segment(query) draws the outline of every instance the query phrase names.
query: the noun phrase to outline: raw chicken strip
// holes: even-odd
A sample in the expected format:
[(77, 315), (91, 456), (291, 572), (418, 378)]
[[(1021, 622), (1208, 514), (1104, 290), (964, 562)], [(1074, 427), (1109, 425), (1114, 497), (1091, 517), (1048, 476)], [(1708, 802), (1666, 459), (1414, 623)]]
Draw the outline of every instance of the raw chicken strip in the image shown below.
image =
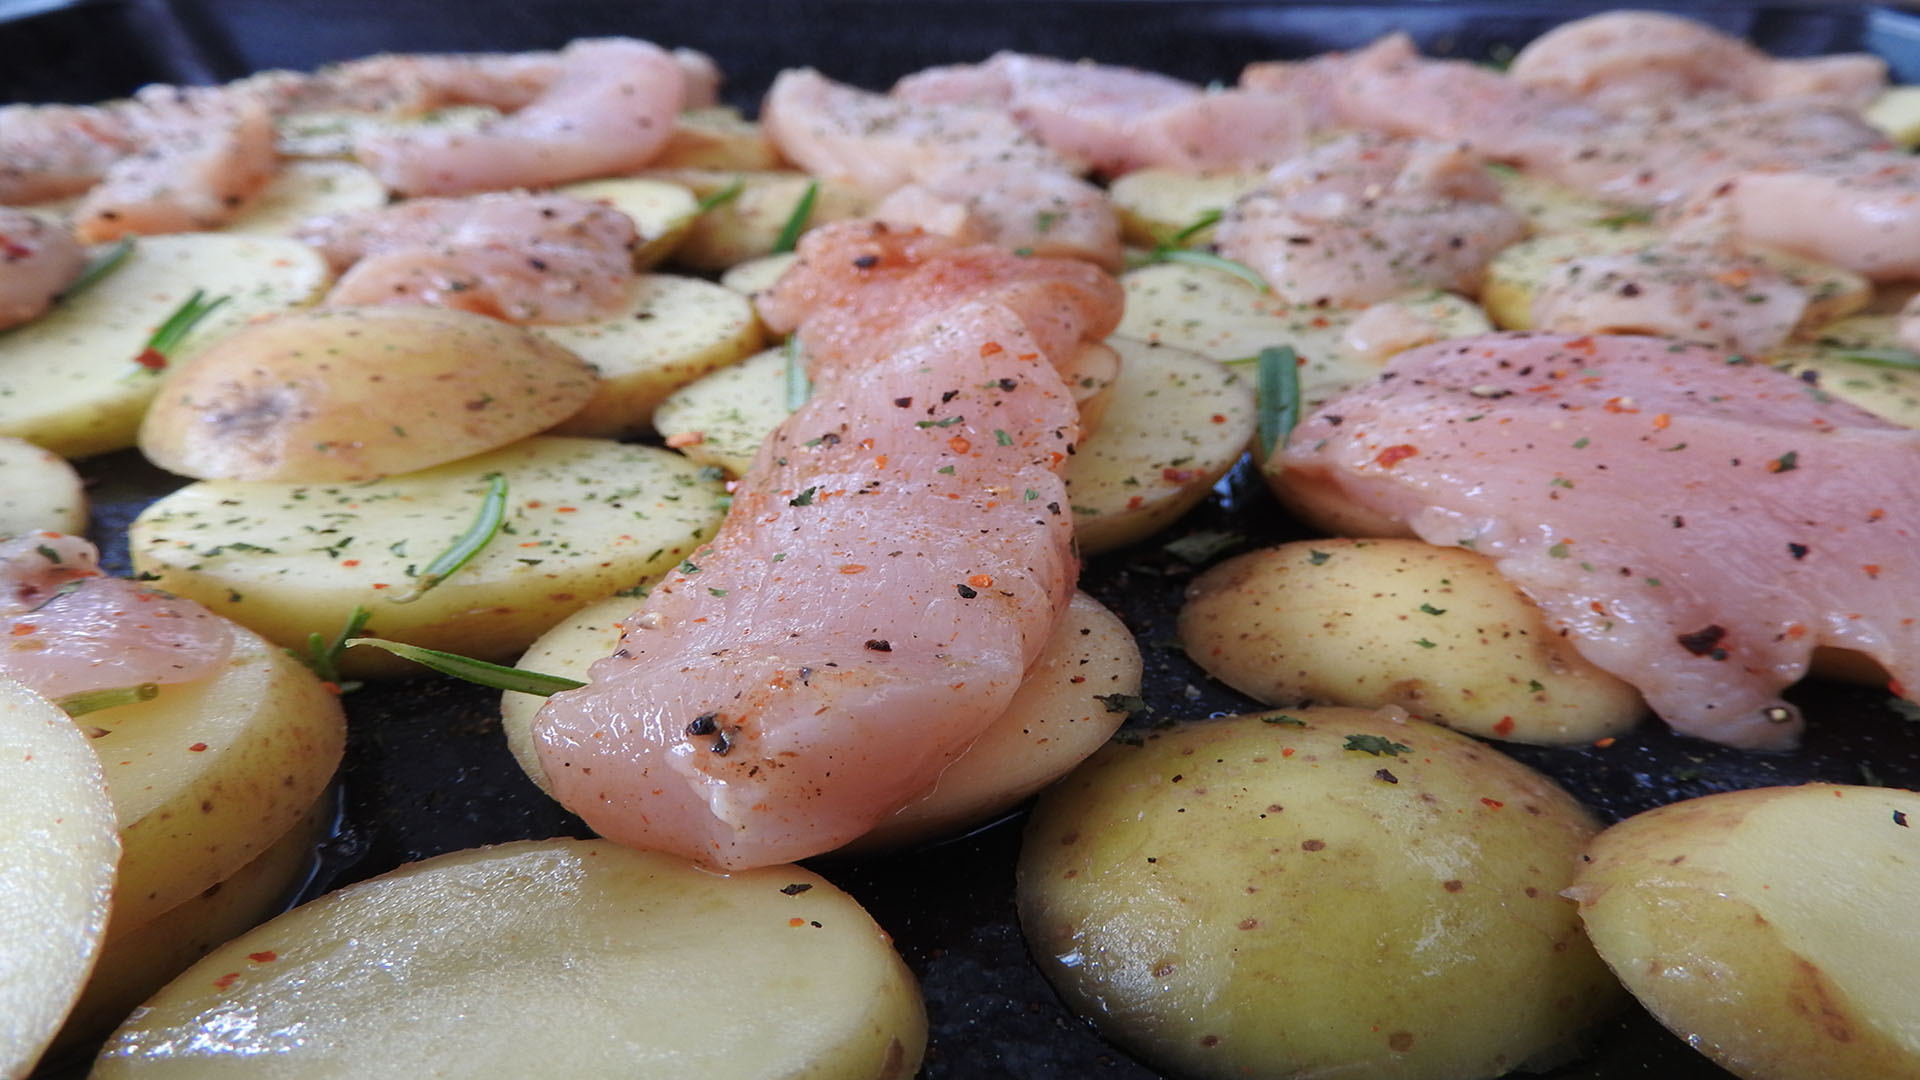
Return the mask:
[(229, 95), (218, 89), (155, 86), (142, 90), (134, 104), (125, 108), (129, 133), (139, 149), (107, 166), (102, 182), (90, 189), (73, 212), (74, 231), (82, 239), (96, 244), (130, 234), (145, 235), (197, 231), (215, 228), (233, 219), (278, 169), (272, 119), (263, 103)]
[(127, 118), (119, 112), (92, 106), (14, 104), (0, 107), (0, 205), (22, 205), (80, 194), (100, 180), (109, 167), (135, 148)]
[(1867, 152), (1841, 156), (1795, 168), (1765, 169), (1739, 173), (1702, 192), (1674, 215), (1673, 228), (1681, 234), (1732, 235), (1744, 240), (1816, 258), (1880, 281), (1920, 279), (1920, 162), (1905, 154)]
[(725, 526), (627, 620), (619, 652), (593, 666), (591, 686), (553, 696), (535, 724), (542, 762), (560, 800), (609, 838), (730, 870), (782, 862), (829, 850), (860, 834), (927, 785), (1004, 709), (1070, 596), (1077, 568), (1060, 469), (1077, 436), (1073, 400), (1050, 361), (1059, 349), (1107, 334), (1119, 317), (1119, 288), (1083, 264), (953, 248), (952, 241), (858, 223), (811, 232), (800, 247), (802, 261), (775, 290), (773, 323), (797, 317), (815, 387), (810, 401), (773, 435), (738, 488)]
[(1920, 594), (1920, 432), (1898, 428), (1766, 366), (1733, 362), (1721, 351), (1654, 338), (1521, 334), (1451, 341), (1402, 353), (1374, 383), (1330, 402), (1296, 429), (1283, 459), (1308, 482), (1328, 485), (1364, 508), (1388, 514), (1434, 544), (1468, 546), (1497, 559), (1499, 571), (1534, 598), (1590, 661), (1638, 687), (1656, 712), (1681, 732), (1736, 746), (1779, 749), (1795, 742), (1802, 720), (1778, 693), (1803, 675), (1816, 645), (1866, 653), (1891, 672), (1896, 694), (1920, 685), (1920, 633), (1912, 601)]
[(0, 330), (29, 321), (45, 311), (57, 296), (85, 269), (86, 253), (70, 234), (42, 218), (26, 212), (0, 207)]
[(1763, 355), (1789, 338), (1804, 317), (1810, 300), (1807, 293), (1761, 259), (1720, 245), (1666, 242), (1627, 252), (1583, 256), (1554, 266), (1541, 282), (1532, 304), (1532, 327), (1537, 330), (1579, 333), (1652, 334), (1711, 345), (1751, 356)]

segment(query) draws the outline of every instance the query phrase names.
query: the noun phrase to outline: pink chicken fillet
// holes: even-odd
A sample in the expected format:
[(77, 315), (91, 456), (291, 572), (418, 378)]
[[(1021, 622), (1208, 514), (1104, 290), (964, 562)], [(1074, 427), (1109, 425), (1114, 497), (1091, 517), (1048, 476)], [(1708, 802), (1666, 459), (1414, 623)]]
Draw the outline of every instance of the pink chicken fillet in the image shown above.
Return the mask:
[(772, 864), (828, 851), (857, 836), (925, 787), (1001, 713), (1068, 602), (1078, 569), (1061, 469), (1078, 438), (1077, 410), (1053, 363), (1116, 324), (1122, 299), (1113, 281), (1082, 263), (1016, 257), (867, 222), (809, 233), (798, 265), (762, 304), (775, 328), (798, 327), (815, 385), (810, 400), (769, 439), (739, 487), (723, 530), (656, 589), (625, 626), (619, 651), (594, 666), (589, 687), (554, 696), (535, 723), (542, 763), (560, 800), (604, 835), (633, 847), (666, 850), (724, 870)]

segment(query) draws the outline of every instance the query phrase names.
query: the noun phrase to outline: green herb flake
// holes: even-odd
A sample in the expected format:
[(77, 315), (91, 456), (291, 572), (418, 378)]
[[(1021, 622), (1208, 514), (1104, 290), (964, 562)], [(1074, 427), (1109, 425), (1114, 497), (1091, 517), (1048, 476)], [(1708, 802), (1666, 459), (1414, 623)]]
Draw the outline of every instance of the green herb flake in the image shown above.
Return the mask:
[(995, 428), (994, 433), (996, 444), (1000, 446), (1009, 446), (1013, 445), (1014, 441), (1010, 434), (1002, 429)]
[(1410, 751), (1411, 747), (1391, 740), (1382, 736), (1367, 734), (1350, 734), (1345, 737), (1344, 750), (1364, 752), (1374, 756), (1396, 756)]
[(793, 252), (812, 212), (819, 192), (819, 180), (812, 180), (808, 185), (779, 234), (771, 253), (780, 254)]
[(817, 490), (817, 486), (810, 486), (788, 501), (790, 506), (801, 507), (812, 505)]
[(1545, 692), (1545, 686), (1539, 681), (1535, 679), (1530, 679), (1528, 685), (1529, 692), (1537, 694)]
[(1550, 547), (1546, 553), (1553, 558), (1568, 558), (1570, 553), (1568, 545), (1564, 542), (1560, 542)]
[(73, 718), (103, 710), (152, 700), (160, 694), (158, 684), (148, 682), (126, 687), (106, 688), (78, 692), (56, 699), (53, 703)]
[(1274, 725), (1282, 725), (1297, 726), (1303, 728), (1307, 726), (1305, 721), (1297, 717), (1285, 714), (1272, 714), (1261, 717), (1263, 723)]
[(1140, 695), (1125, 693), (1093, 695), (1096, 700), (1100, 701), (1109, 713), (1124, 713), (1130, 717), (1150, 715), (1153, 709)]
[(1331, 553), (1315, 549), (1309, 549), (1308, 556), (1309, 564), (1317, 566), (1322, 565), (1329, 561), (1332, 557)]
[(1258, 357), (1257, 384), (1258, 414), (1258, 430), (1263, 458), (1270, 458), (1276, 447), (1284, 443), (1298, 422), (1302, 401), (1299, 373), (1299, 356), (1290, 345), (1262, 349)]
[(1590, 439), (1583, 436), (1575, 441), (1571, 446), (1576, 449), (1584, 449), (1590, 445)]
[(1429, 603), (1422, 602), (1418, 610), (1423, 613), (1436, 616), (1444, 614), (1447, 609), (1442, 609), (1435, 607)]
[(1437, 643), (1423, 637), (1413, 642), (1418, 646), (1427, 649), (1437, 648)]

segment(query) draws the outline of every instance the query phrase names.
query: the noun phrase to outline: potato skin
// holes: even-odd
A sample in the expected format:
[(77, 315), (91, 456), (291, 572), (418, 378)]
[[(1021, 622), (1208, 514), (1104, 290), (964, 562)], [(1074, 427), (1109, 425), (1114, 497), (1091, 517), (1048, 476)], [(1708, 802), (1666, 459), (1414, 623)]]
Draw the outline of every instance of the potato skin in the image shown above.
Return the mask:
[(1615, 824), (1593, 840), (1570, 890), (1596, 948), (1643, 1005), (1676, 1034), (1729, 1070), (1751, 1080), (1800, 1080), (1807, 1077), (1906, 1080), (1920, 1076), (1920, 1037), (1915, 1033), (1912, 1002), (1920, 987), (1920, 937), (1908, 910), (1920, 879), (1914, 825), (1920, 824), (1920, 794), (1892, 789), (1813, 784), (1722, 793), (1660, 807)]
[(1485, 737), (1551, 745), (1583, 743), (1629, 731), (1646, 709), (1634, 688), (1591, 664), (1546, 625), (1543, 614), (1480, 554), (1406, 539), (1324, 540), (1296, 542), (1236, 557), (1209, 570), (1190, 585), (1179, 619), (1180, 638), (1190, 656), (1216, 678), (1267, 704), (1292, 705), (1315, 702), (1368, 707), (1395, 705), (1437, 723)]
[[(1462, 735), (1386, 712), (1328, 708), (1193, 723), (1149, 734), (1141, 747), (1112, 743), (1041, 799), (1022, 846), (1017, 893), (1021, 923), (1039, 965), (1070, 1005), (1123, 1045), (1162, 1069), (1187, 1077), (1391, 1076), (1417, 1079), (1494, 1077), (1550, 1051), (1613, 1010), (1624, 997), (1581, 935), (1573, 906), (1557, 895), (1571, 877), (1574, 857), (1597, 827), (1585, 810), (1549, 781)], [(1356, 734), (1400, 744), (1396, 755), (1344, 748)]]
[(512, 443), (573, 415), (593, 396), (598, 381), (585, 361), (531, 331), (472, 313), (424, 307), (338, 308), (307, 310), (250, 325), (192, 358), (168, 379), (141, 426), (140, 447), (150, 460), (169, 471), (198, 478), (299, 483), (349, 483), (423, 469)]

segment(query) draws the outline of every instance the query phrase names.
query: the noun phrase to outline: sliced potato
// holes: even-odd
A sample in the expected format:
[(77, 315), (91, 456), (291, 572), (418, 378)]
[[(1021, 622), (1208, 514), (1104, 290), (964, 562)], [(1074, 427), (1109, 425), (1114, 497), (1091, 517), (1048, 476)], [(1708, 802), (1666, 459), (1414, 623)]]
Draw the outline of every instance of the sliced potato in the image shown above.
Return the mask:
[[(883, 849), (958, 831), (1015, 805), (1098, 749), (1125, 720), (1126, 709), (1108, 709), (1100, 696), (1139, 693), (1142, 661), (1131, 634), (1115, 615), (1085, 593), (1077, 593), (1010, 706), (924, 794), (841, 851), (848, 853)], [(525, 669), (585, 679), (592, 661), (611, 655), (618, 645), (621, 623), (640, 601), (615, 599), (588, 607), (540, 639), (515, 665)], [(506, 740), (519, 764), (543, 791), (548, 787), (532, 737), (532, 722), (545, 699), (510, 691), (503, 696), (501, 711)]]
[(67, 1014), (93, 966), (105, 930), (118, 853), (113, 810), (99, 763), (85, 736), (62, 710), (19, 684), (0, 677), (0, 825), (0, 1076), (21, 1077), (29, 1073)]
[(776, 170), (784, 165), (780, 153), (756, 122), (747, 120), (735, 109), (728, 107), (687, 109), (679, 115), (674, 134), (652, 162), (653, 168), (682, 168), (716, 170)]
[[(1108, 189), (1121, 223), (1123, 240), (1145, 247), (1171, 242), (1175, 236), (1203, 219), (1209, 212), (1222, 212), (1240, 197), (1260, 187), (1265, 177), (1260, 173), (1193, 174), (1170, 168), (1159, 167), (1136, 170), (1114, 179)], [(1182, 240), (1187, 245), (1203, 245), (1212, 239), (1211, 225)]]
[(635, 280), (627, 308), (614, 318), (590, 323), (532, 328), (535, 332), (587, 361), (599, 375), (599, 384), (588, 404), (555, 427), (555, 433), (615, 437), (649, 431), (654, 410), (670, 393), (710, 372), (735, 363), (759, 349), (764, 342), (760, 324), (749, 300), (733, 290), (703, 280), (669, 275), (642, 275)]
[(223, 228), (222, 232), (288, 236), (312, 217), (376, 209), (388, 203), (388, 190), (370, 170), (349, 161), (300, 160), (286, 163), (238, 218)]
[(331, 307), (293, 313), (245, 327), (178, 366), (156, 398), (140, 429), (140, 448), (152, 462), (181, 476), (301, 483), (358, 482), (434, 466), (511, 443), (573, 415), (594, 395), (598, 381), (588, 365), (566, 349), (526, 328), (452, 308), (398, 307)]
[(777, 240), (811, 186), (816, 188), (815, 199), (806, 220), (806, 228), (859, 216), (869, 210), (872, 200), (845, 182), (814, 178), (800, 172), (677, 168), (647, 171), (643, 176), (685, 186), (700, 200), (716, 195), (739, 183), (740, 193), (698, 215), (672, 257), (675, 264), (699, 271), (718, 271), (773, 252)]
[(1887, 87), (1863, 111), (1864, 120), (1884, 133), (1896, 144), (1909, 149), (1920, 145), (1920, 86), (1901, 85)]
[[(546, 630), (588, 603), (663, 574), (712, 533), (723, 515), (721, 482), (702, 476), (699, 466), (668, 451), (601, 440), (541, 437), (429, 470), (355, 486), (295, 486), (216, 481), (192, 484), (153, 503), (129, 528), (133, 565), (161, 588), (190, 597), (283, 645), (304, 651), (310, 633), (334, 634), (357, 604), (372, 610), (369, 634), (507, 663)], [(508, 503), (503, 529), (463, 568), (410, 603), (391, 602), (415, 585), (420, 571), (473, 525), (495, 472), (508, 483)], [(412, 674), (420, 669), (367, 647), (348, 651), (344, 667), (350, 673)]]
[(139, 238), (122, 264), (88, 289), (34, 321), (0, 335), (0, 433), (22, 438), (71, 458), (133, 446), (144, 410), (167, 378), (135, 363), (151, 335), (198, 289), (209, 299), (229, 297), (196, 327), (171, 355), (175, 366), (254, 319), (313, 301), (330, 280), (325, 263), (311, 247), (289, 238), (203, 233)]
[(1908, 900), (1920, 886), (1920, 795), (1896, 789), (1813, 785), (1728, 792), (1661, 807), (1616, 824), (1593, 841), (1569, 895), (1575, 897), (1595, 948), (1651, 1013), (1696, 1048), (1738, 1075), (1763, 1080), (1815, 1077), (1920, 1077), (1920, 1034), (1912, 1005), (1920, 993), (1920, 927), (1911, 919)]
[[(1553, 268), (1585, 256), (1628, 253), (1667, 242), (1666, 234), (1655, 228), (1634, 226), (1611, 228), (1603, 226), (1538, 235), (1502, 250), (1488, 265), (1480, 299), (1488, 313), (1501, 328), (1521, 330), (1533, 328), (1532, 303), (1538, 290)], [(1809, 301), (1799, 325), (1804, 332), (1865, 308), (1872, 298), (1872, 285), (1866, 278), (1847, 270), (1796, 255), (1756, 248), (1751, 253), (1807, 292)]]
[(1100, 427), (1081, 445), (1065, 470), (1078, 544), (1084, 553), (1095, 554), (1134, 543), (1173, 522), (1205, 498), (1212, 486), (1243, 454), (1257, 422), (1252, 383), (1226, 366), (1189, 351), (1115, 338), (1110, 343), (1121, 355), (1122, 367)]
[(445, 855), (342, 890), (282, 916), (214, 952), (156, 996), (107, 1043), (92, 1075), (97, 1078), (294, 1075), (415, 1078), (424, 1075), (654, 1078), (876, 1080), (914, 1075), (925, 1045), (925, 1015), (914, 980), (884, 934), (851, 898), (815, 874), (789, 865), (717, 876), (667, 856), (624, 849), (605, 841), (554, 840), (516, 843)]
[(162, 686), (153, 700), (87, 714), (119, 822), (122, 853), (114, 901), (114, 933), (139, 927), (232, 875), (274, 844), (304, 817), (329, 784), (344, 750), (345, 720), (337, 696), (282, 649), (237, 626), (234, 653), (219, 674), (200, 682)]
[(1549, 780), (1460, 734), (1384, 712), (1328, 708), (1193, 723), (1144, 734), (1141, 746), (1112, 742), (1040, 799), (1022, 844), (1017, 883), (1019, 918), (1035, 959), (1071, 1007), (1149, 1063), (1182, 1077), (1392, 1076), (1412, 1080), (1498, 1076), (1559, 1049), (1616, 1008), (1623, 996), (1582, 936), (1573, 906), (1558, 895), (1572, 877), (1574, 858), (1597, 827), (1588, 813)]
[(1920, 428), (1920, 366), (1891, 366), (1848, 359), (1854, 357), (1894, 356), (1909, 363), (1918, 363), (1900, 342), (1895, 317), (1888, 315), (1858, 315), (1820, 327), (1815, 341), (1789, 342), (1774, 350), (1767, 360), (1808, 382), (1812, 387), (1864, 409), (1894, 423)]
[(720, 284), (750, 297), (771, 288), (777, 281), (799, 258), (797, 254), (789, 252), (752, 259), (735, 265), (721, 275)]
[(723, 368), (672, 393), (657, 406), (653, 419), (654, 428), (675, 448), (692, 460), (724, 469), (736, 477), (744, 474), (765, 438), (789, 415), (785, 377), (787, 358), (784, 348), (773, 348), (756, 354), (732, 366)]
[(276, 151), (285, 158), (352, 158), (358, 141), (366, 136), (438, 128), (455, 132), (472, 132), (501, 117), (498, 110), (488, 106), (464, 105), (443, 108), (416, 115), (341, 110), (309, 110), (276, 117)]
[(1490, 170), (1500, 186), (1502, 202), (1526, 219), (1535, 234), (1587, 230), (1645, 222), (1646, 213), (1595, 199), (1555, 181), (1515, 169), (1502, 167)]
[(84, 532), (88, 516), (86, 500), (81, 479), (73, 467), (58, 455), (20, 439), (0, 435), (0, 475), (6, 478), (4, 485), (0, 485), (0, 537), (32, 531), (48, 531), (77, 535)]
[(639, 178), (612, 178), (568, 184), (555, 189), (557, 193), (585, 200), (606, 202), (629, 217), (639, 233), (640, 245), (634, 252), (635, 265), (641, 269), (651, 268), (666, 259), (685, 238), (696, 214), (697, 201), (689, 189), (679, 184)]
[(1210, 569), (1191, 584), (1178, 620), (1182, 646), (1210, 675), (1268, 705), (1319, 703), (1361, 707), (1398, 706), (1425, 719), (1484, 737), (1543, 744), (1582, 744), (1633, 728), (1646, 708), (1634, 688), (1592, 665), (1548, 626), (1540, 609), (1502, 577), (1485, 556), (1414, 540), (1327, 540), (1299, 541), (1235, 557)]

